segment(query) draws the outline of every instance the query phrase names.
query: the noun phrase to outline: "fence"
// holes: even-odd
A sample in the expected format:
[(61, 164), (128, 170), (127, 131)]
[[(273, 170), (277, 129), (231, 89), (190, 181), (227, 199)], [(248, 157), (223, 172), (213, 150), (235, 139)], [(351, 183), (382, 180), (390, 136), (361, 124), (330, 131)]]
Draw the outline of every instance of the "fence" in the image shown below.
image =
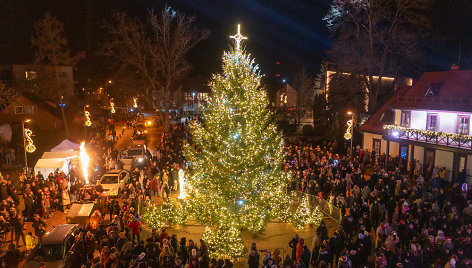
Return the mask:
[(303, 197), (307, 196), (310, 203), (312, 207), (319, 206), (320, 210), (327, 216), (331, 218), (339, 224), (342, 220), (342, 216), (341, 209), (336, 206), (328, 201), (324, 199), (317, 196), (306, 193), (299, 191), (292, 191), (293, 201), (299, 203), (300, 203)]

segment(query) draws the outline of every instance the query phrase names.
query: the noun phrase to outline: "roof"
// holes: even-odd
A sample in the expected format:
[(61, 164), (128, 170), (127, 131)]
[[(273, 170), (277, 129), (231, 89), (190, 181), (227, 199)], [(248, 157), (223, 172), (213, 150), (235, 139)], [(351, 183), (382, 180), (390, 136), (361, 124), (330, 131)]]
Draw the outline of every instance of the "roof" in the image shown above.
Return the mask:
[(79, 144), (74, 143), (67, 139), (65, 139), (59, 144), (55, 147), (51, 149), (51, 152), (70, 151), (73, 151), (79, 149)]
[[(409, 109), (442, 110), (451, 111), (472, 112), (472, 70), (458, 70), (454, 71), (426, 72), (402, 95), (397, 97), (395, 101), (390, 104), (390, 108)], [(427, 92), (433, 94), (426, 94)]]
[(70, 232), (77, 228), (78, 224), (64, 224), (66, 225), (61, 225), (53, 227), (50, 231), (46, 233), (41, 242), (41, 245), (49, 245), (60, 244), (64, 242), (64, 240)]
[(361, 126), (361, 131), (382, 134), (383, 132), (382, 126), (387, 123), (393, 124), (393, 114), (392, 109), (402, 109), (409, 110), (411, 109), (424, 110), (468, 112), (472, 112), (472, 70), (457, 70), (455, 71), (425, 72), (412, 86), (405, 86), (400, 89)]
[(389, 122), (391, 123), (394, 120), (393, 115), (394, 117), (391, 107), (399, 97), (409, 90), (410, 86), (405, 86), (401, 88), (382, 106), (361, 126), (361, 131), (377, 133), (382, 135), (383, 129), (383, 124)]
[(49, 159), (60, 158), (65, 159), (74, 158), (79, 156), (79, 152), (77, 151), (57, 151), (53, 152), (45, 152), (42, 156), (41, 158), (44, 159)]

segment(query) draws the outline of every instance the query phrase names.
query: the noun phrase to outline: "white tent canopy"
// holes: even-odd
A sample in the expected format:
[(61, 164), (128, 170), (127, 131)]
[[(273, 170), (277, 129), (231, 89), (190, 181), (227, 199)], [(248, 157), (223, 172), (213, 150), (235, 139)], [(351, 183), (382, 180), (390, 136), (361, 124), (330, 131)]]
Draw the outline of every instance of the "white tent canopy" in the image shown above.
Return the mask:
[(51, 149), (51, 152), (68, 151), (74, 151), (79, 149), (79, 144), (74, 143), (67, 139), (64, 139), (60, 144), (55, 147)]
[(69, 160), (65, 159), (55, 158), (51, 158), (53, 159), (39, 159), (34, 168), (35, 172), (42, 171), (40, 172), (46, 176), (50, 173), (54, 173), (55, 170), (58, 169), (62, 171), (67, 174), (69, 173), (69, 169), (68, 164)]
[(53, 158), (69, 159), (74, 158), (79, 156), (79, 151), (57, 151), (53, 152), (46, 152), (42, 155), (41, 159), (55, 159)]

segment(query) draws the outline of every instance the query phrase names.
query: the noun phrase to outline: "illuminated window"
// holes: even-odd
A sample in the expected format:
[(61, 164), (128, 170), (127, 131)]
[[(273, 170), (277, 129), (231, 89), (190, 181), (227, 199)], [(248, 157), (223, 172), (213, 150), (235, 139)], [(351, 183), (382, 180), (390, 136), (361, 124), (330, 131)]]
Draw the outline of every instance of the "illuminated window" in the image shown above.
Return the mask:
[(24, 113), (27, 114), (36, 114), (37, 112), (37, 107), (35, 106), (25, 106), (24, 109)]
[(409, 128), (410, 126), (410, 121), (411, 115), (410, 111), (402, 111), (401, 114), (401, 126), (404, 127)]
[(469, 133), (469, 126), (470, 118), (471, 117), (467, 116), (460, 115), (459, 117), (458, 115), (457, 126), (457, 133), (459, 134), (468, 135)]
[(38, 74), (34, 71), (26, 71), (25, 74), (26, 80), (31, 80), (36, 79), (37, 75)]
[(436, 114), (428, 114), (427, 117), (427, 123), (426, 128), (427, 130), (436, 131), (438, 128), (438, 115)]
[(15, 114), (23, 114), (23, 106), (15, 106)]

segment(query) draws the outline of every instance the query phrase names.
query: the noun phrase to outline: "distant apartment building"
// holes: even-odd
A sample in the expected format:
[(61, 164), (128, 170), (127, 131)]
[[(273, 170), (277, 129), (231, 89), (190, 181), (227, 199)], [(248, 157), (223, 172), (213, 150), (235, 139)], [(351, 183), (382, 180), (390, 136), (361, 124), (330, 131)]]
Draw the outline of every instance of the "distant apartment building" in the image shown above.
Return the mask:
[[(70, 66), (59, 66), (55, 67), (51, 65), (20, 65), (15, 64), (11, 65), (0, 65), (0, 87), (6, 87), (15, 89), (19, 93), (23, 93), (39, 95), (42, 98), (57, 103), (59, 102), (62, 96), (65, 101), (72, 95), (74, 94), (74, 79), (73, 68)], [(56, 83), (58, 79), (60, 83)], [(56, 77), (56, 70), (57, 72), (57, 80)]]

